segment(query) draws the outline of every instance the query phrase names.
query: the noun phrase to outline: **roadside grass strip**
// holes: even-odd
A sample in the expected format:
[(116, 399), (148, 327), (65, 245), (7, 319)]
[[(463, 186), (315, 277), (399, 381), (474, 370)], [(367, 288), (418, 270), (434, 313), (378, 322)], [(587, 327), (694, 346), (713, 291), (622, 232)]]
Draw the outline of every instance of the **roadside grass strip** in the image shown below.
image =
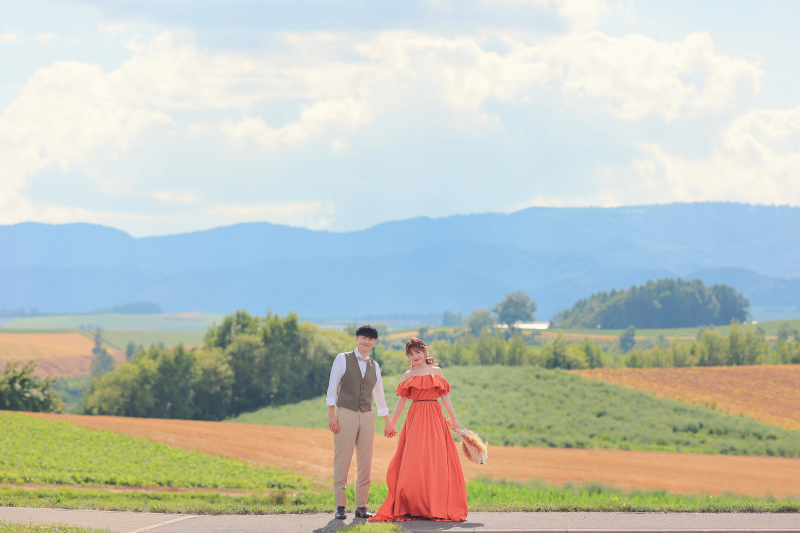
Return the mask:
[(308, 489), (311, 481), (292, 472), (275, 468), (264, 469), (242, 462), (171, 447), (164, 444), (105, 431), (85, 429), (66, 422), (40, 419), (18, 413), (1, 412), (0, 420), (0, 482), (19, 483), (94, 485), (225, 488), (236, 489)]
[(23, 524), (11, 523), (0, 521), (0, 533), (112, 533), (107, 529), (86, 528), (67, 524)]
[[(470, 511), (601, 511), (658, 512), (800, 512), (800, 500), (793, 498), (782, 499), (741, 497), (733, 494), (720, 496), (677, 494), (664, 491), (625, 491), (597, 483), (549, 485), (542, 481), (520, 483), (507, 481), (475, 480), (467, 484), (467, 489)], [(296, 514), (318, 512), (334, 512), (333, 494), (330, 490), (315, 492), (294, 492), (283, 490), (247, 495), (230, 495), (211, 492), (115, 492), (100, 489), (44, 488), (32, 489), (4, 485), (0, 487), (0, 506), (106, 510), (214, 515), (221, 514)], [(387, 496), (387, 486), (382, 483), (373, 485), (370, 492), (369, 508), (377, 510)], [(349, 503), (354, 501), (353, 486), (347, 488)]]

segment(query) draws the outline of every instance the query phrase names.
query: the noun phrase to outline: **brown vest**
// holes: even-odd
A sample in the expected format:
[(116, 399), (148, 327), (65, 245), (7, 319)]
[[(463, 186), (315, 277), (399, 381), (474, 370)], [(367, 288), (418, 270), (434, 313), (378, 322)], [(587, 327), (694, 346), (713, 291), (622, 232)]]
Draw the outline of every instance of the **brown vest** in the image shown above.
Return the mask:
[(362, 378), (357, 358), (354, 351), (345, 354), (346, 362), (346, 370), (340, 381), (339, 391), (337, 405), (355, 411), (367, 412), (372, 410), (372, 395), (374, 387), (377, 381), (377, 377), (374, 361), (370, 360), (367, 364), (367, 368), (364, 377)]

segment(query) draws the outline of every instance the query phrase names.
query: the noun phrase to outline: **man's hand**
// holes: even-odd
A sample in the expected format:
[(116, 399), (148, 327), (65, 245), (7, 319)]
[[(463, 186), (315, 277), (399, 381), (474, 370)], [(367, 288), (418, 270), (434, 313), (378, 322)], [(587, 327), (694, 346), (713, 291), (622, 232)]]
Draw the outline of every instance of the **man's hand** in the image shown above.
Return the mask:
[(334, 434), (338, 434), (340, 430), (338, 424), (338, 419), (339, 418), (334, 415), (329, 415), (329, 428)]
[(386, 438), (390, 438), (394, 437), (397, 433), (397, 431), (394, 425), (389, 422), (388, 422), (386, 423), (385, 424), (384, 431), (384, 435)]

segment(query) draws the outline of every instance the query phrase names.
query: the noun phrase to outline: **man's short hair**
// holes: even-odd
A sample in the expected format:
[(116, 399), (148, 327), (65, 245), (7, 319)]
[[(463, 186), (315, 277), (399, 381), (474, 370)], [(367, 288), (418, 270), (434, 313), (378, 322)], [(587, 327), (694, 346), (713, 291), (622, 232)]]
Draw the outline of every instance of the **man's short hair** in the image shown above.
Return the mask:
[(369, 324), (364, 324), (357, 328), (356, 332), (356, 336), (364, 336), (373, 339), (378, 339), (378, 330), (373, 326)]

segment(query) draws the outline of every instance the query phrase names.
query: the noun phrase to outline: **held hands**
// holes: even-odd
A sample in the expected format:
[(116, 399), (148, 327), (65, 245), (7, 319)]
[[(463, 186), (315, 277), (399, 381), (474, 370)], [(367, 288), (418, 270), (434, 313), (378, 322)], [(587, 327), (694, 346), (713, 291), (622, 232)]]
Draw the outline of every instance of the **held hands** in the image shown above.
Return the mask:
[(397, 433), (397, 431), (394, 425), (390, 422), (386, 422), (384, 428), (384, 435), (386, 438), (390, 438), (394, 437)]
[(334, 434), (338, 434), (340, 430), (338, 424), (338, 417), (334, 416), (329, 416), (329, 428)]

